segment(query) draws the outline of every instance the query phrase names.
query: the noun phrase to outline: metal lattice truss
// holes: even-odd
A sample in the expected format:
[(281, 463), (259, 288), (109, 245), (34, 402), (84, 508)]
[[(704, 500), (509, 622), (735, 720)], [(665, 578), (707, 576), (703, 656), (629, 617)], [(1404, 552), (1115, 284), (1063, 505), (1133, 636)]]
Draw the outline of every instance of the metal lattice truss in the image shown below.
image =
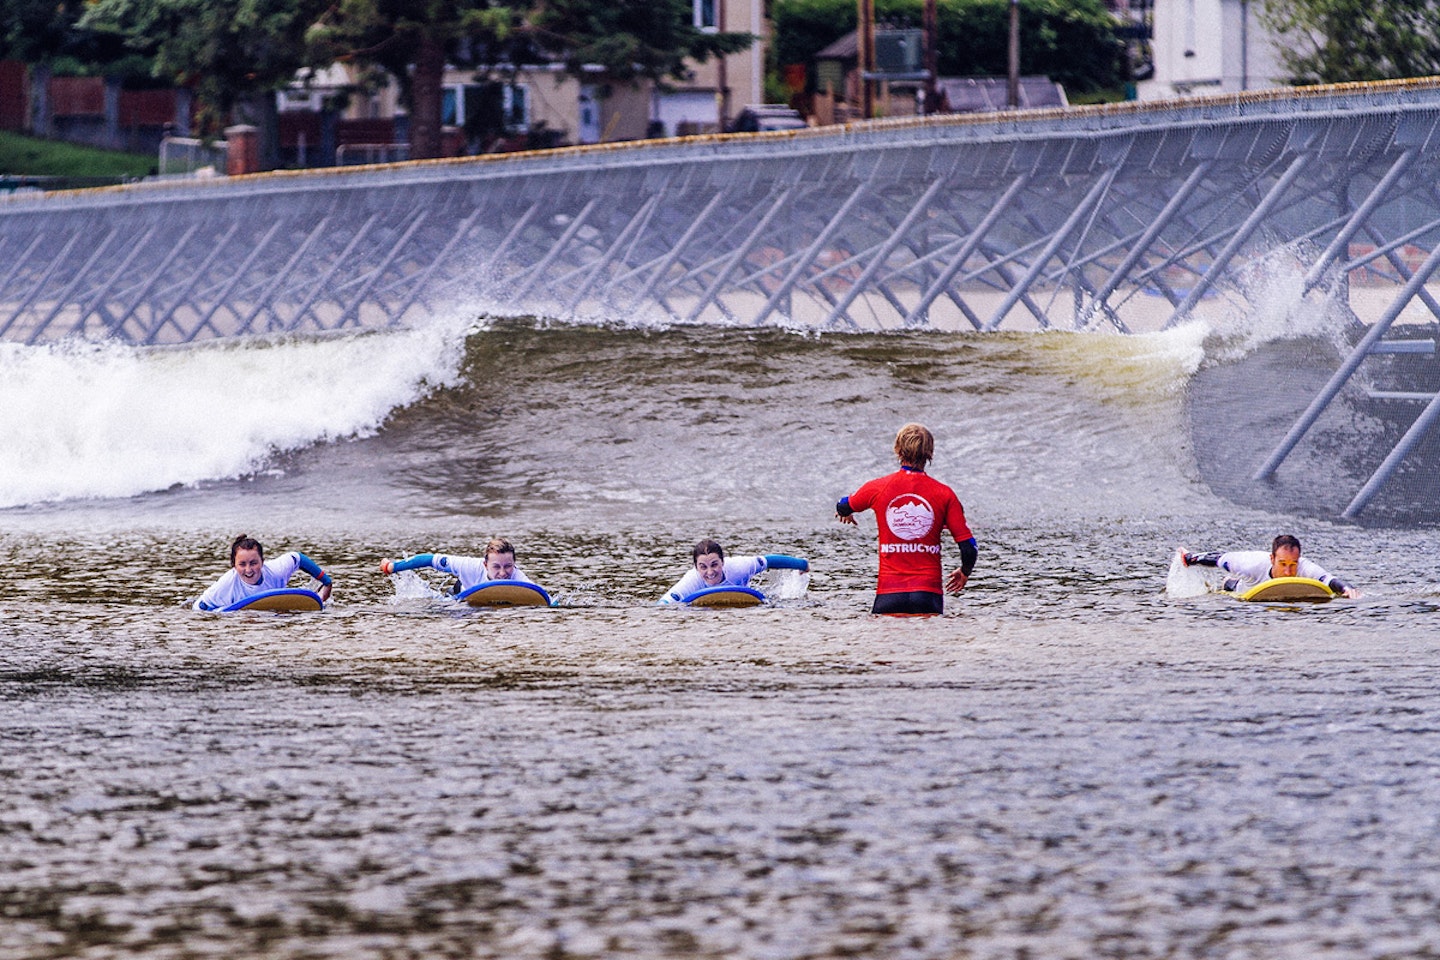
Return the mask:
[[(661, 321), (865, 330), (1161, 329), (1215, 306), (1245, 315), (1245, 271), (1281, 250), (1308, 263), (1303, 289), (1317, 297), (1342, 292), (1369, 333), (1260, 474), (1271, 475), (1367, 355), (1392, 349), (1384, 334), (1415, 299), (1440, 318), (1440, 305), (1426, 287), (1440, 260), (1440, 83), (1408, 82), (1029, 114), (882, 122), (830, 131), (693, 139), (353, 170), (152, 185), (0, 202), (0, 339), (36, 344), (74, 336), (166, 345), (206, 338), (385, 327), (456, 309), (583, 319), (646, 318)], [(1440, 414), (1432, 400), (1396, 454), (1403, 458)]]

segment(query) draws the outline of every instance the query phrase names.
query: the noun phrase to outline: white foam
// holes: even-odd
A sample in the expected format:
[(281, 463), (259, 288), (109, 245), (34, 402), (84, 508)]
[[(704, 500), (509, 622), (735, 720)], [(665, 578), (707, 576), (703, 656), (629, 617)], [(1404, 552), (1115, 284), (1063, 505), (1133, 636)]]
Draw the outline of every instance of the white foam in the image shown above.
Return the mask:
[(75, 343), (42, 346), (0, 345), (0, 450), (0, 508), (66, 499), (122, 497), (203, 481), (242, 477), (264, 467), (267, 458), (321, 441), (364, 436), (376, 431), (393, 409), (414, 402), (436, 387), (455, 382), (463, 355), (466, 323), (452, 321), (418, 329), (314, 340), (246, 341), (154, 350), (113, 344)]
[(1181, 553), (1178, 549), (1172, 558), (1166, 581), (1166, 593), (1170, 598), (1185, 599), (1200, 596), (1209, 592), (1211, 588), (1207, 578), (1203, 572), (1197, 568), (1186, 566), (1181, 557)]
[(1227, 312), (1212, 321), (1213, 330), (1223, 342), (1220, 359), (1238, 358), (1269, 342), (1319, 336), (1333, 339), (1349, 319), (1339, 285), (1327, 288), (1323, 285), (1307, 292), (1304, 281), (1317, 252), (1302, 247), (1284, 246), (1248, 264), (1238, 273), (1237, 284), (1247, 307)]

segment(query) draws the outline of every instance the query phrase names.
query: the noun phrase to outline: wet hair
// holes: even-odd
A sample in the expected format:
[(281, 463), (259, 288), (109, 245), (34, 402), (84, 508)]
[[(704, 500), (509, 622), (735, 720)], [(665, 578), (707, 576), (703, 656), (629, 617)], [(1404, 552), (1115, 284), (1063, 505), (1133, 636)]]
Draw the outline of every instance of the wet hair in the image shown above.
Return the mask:
[(904, 425), (897, 433), (893, 451), (904, 465), (923, 469), (929, 461), (933, 459), (934, 449), (934, 438), (930, 431), (921, 424), (912, 422)]
[(258, 552), (262, 562), (264, 558), (263, 548), (260, 542), (246, 534), (241, 534), (235, 538), (230, 547), (230, 565), (234, 567), (236, 556), (239, 550), (254, 550)]
[(505, 538), (499, 537), (494, 537), (487, 543), (484, 554), (486, 560), (492, 554), (503, 554), (508, 553), (514, 556), (516, 552), (513, 544)]
[(697, 561), (701, 556), (709, 554), (717, 554), (723, 562), (724, 559), (724, 550), (718, 542), (712, 539), (703, 539), (696, 544), (692, 551), (692, 562)]
[(1272, 543), (1272, 547), (1271, 552), (1272, 556), (1281, 548), (1287, 548), (1294, 549), (1297, 553), (1301, 551), (1301, 543), (1294, 535), (1284, 534), (1276, 537)]

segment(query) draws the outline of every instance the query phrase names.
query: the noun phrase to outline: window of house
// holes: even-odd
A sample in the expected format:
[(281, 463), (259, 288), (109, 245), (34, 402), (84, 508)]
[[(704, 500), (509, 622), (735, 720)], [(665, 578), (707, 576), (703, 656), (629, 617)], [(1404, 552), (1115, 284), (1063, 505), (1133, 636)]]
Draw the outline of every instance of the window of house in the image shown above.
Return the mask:
[(694, 26), (706, 32), (719, 32), (719, 0), (692, 0), (694, 15)]
[(529, 84), (507, 84), (503, 87), (502, 104), (505, 127), (520, 132), (527, 132), (531, 123), (531, 100)]

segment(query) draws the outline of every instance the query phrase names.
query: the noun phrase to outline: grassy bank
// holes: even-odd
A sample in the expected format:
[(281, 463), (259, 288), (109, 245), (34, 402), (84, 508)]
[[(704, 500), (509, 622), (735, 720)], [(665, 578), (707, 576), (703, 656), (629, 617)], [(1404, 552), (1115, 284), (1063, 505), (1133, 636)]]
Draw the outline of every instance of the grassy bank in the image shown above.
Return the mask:
[(81, 178), (118, 178), (133, 179), (151, 174), (158, 163), (155, 156), (97, 149), (56, 141), (49, 141), (0, 131), (0, 175), (19, 176)]

